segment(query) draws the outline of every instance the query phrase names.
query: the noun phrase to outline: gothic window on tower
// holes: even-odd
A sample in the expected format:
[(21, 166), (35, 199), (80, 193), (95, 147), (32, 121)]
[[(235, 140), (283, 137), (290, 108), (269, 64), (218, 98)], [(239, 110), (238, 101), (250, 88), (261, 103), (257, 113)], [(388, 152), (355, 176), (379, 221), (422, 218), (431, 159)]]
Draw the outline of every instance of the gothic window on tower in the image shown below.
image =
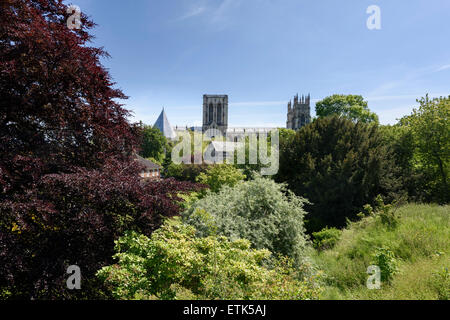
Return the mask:
[(217, 113), (217, 121), (220, 126), (222, 123), (222, 104), (220, 103), (218, 104)]
[(214, 110), (213, 105), (211, 102), (209, 105), (209, 123), (212, 123), (213, 121), (213, 116)]

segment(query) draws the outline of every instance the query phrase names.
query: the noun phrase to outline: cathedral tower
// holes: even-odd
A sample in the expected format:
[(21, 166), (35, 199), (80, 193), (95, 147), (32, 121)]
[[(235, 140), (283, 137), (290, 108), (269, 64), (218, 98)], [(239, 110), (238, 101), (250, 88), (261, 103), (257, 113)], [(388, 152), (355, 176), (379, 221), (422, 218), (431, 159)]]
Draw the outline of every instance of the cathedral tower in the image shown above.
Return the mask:
[[(203, 132), (210, 129), (217, 130), (223, 135), (225, 135), (228, 128), (228, 95), (203, 95)], [(213, 134), (216, 135), (216, 133)]]
[(287, 129), (297, 130), (302, 127), (310, 123), (311, 123), (310, 99), (310, 95), (306, 96), (299, 97), (298, 94), (294, 97), (294, 102), (289, 101), (288, 105), (287, 122)]

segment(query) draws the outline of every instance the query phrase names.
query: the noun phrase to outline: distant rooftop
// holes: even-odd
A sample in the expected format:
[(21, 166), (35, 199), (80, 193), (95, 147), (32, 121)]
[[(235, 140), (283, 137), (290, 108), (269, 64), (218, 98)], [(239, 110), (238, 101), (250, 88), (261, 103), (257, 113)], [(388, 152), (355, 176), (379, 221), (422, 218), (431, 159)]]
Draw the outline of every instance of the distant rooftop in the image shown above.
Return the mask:
[(177, 136), (170, 123), (164, 110), (165, 109), (163, 109), (159, 117), (155, 123), (154, 126), (160, 130), (166, 138), (171, 139), (175, 139)]
[(157, 164), (138, 155), (136, 155), (135, 158), (136, 161), (143, 166), (148, 170), (152, 170), (159, 169), (162, 168)]

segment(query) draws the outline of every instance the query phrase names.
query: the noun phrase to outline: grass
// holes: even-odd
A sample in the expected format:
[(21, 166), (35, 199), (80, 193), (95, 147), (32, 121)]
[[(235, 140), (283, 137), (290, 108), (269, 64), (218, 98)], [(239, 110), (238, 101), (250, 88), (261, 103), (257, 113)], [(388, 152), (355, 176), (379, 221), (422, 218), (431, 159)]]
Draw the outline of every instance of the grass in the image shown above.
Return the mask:
[[(450, 275), (448, 270), (450, 266), (450, 226), (449, 222), (450, 206), (426, 205), (409, 204), (398, 209), (399, 223), (395, 228), (384, 225), (378, 216), (367, 217), (358, 222), (352, 223), (343, 232), (335, 247), (331, 249), (314, 253), (314, 258), (319, 267), (326, 273), (325, 284), (325, 289), (322, 299), (350, 299), (365, 300), (369, 299), (386, 300), (448, 300), (450, 296)], [(386, 247), (394, 253), (398, 268), (398, 273), (394, 274), (390, 281), (382, 283), (380, 290), (368, 290), (365, 284), (368, 278), (367, 267), (374, 264), (373, 255), (378, 247)]]

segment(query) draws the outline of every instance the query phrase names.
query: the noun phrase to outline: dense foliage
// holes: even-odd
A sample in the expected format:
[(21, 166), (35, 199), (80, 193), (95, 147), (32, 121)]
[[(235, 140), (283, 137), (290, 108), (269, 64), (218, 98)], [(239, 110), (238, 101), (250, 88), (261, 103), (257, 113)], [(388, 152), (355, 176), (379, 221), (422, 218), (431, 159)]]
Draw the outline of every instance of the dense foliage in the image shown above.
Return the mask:
[(398, 183), (393, 174), (397, 168), (385, 145), (376, 125), (360, 123), (355, 123), (345, 118), (335, 116), (318, 119), (311, 124), (299, 130), (294, 138), (280, 144), (280, 170), (275, 180), (282, 182), (287, 182), (290, 190), (312, 202), (307, 207), (308, 231), (313, 232), (318, 231), (327, 226), (332, 227), (344, 227), (347, 219), (354, 219), (363, 206), (368, 203), (372, 203), (377, 195), (392, 196), (389, 192), (398, 190)]
[(247, 178), (242, 172), (231, 165), (223, 164), (215, 165), (211, 167), (205, 172), (200, 173), (196, 180), (197, 182), (208, 186), (212, 192), (217, 192), (224, 186), (234, 187), (238, 182), (242, 181)]
[(159, 129), (151, 126), (146, 125), (142, 125), (141, 128), (142, 131), (141, 136), (141, 142), (140, 155), (145, 158), (151, 158), (155, 160), (160, 164), (164, 159), (166, 154), (170, 154), (170, 147), (168, 142), (166, 138)]
[(195, 182), (200, 174), (206, 172), (211, 166), (205, 163), (199, 164), (183, 164), (185, 163), (177, 164), (173, 163), (170, 159), (170, 154), (163, 163), (164, 169), (164, 177), (169, 178), (173, 178), (179, 181)]
[[(216, 233), (232, 239), (249, 239), (253, 247), (259, 249), (267, 249), (274, 253), (290, 257), (299, 263), (304, 255), (306, 240), (304, 232), (303, 219), (305, 212), (303, 208), (305, 201), (285, 189), (283, 185), (278, 184), (271, 180), (256, 176), (254, 180), (239, 183), (233, 188), (225, 186), (217, 193), (211, 193), (194, 203), (183, 215), (188, 223), (195, 226), (201, 236), (206, 236)], [(211, 217), (213, 228), (206, 224), (202, 212), (208, 213)]]
[[(67, 7), (59, 0), (10, 0), (0, 10), (0, 255), (0, 296), (8, 298), (38, 299), (102, 297), (101, 288), (97, 286), (94, 273), (102, 266), (111, 262), (114, 242), (125, 230), (135, 230), (148, 234), (160, 225), (160, 215), (171, 216), (179, 212), (177, 193), (194, 189), (191, 185), (170, 180), (142, 185), (138, 178), (140, 169), (132, 158), (138, 140), (137, 129), (127, 121), (128, 112), (115, 101), (125, 97), (121, 91), (114, 89), (110, 76), (100, 63), (100, 58), (107, 55), (102, 49), (89, 47), (91, 21), (82, 14), (82, 29), (70, 31), (67, 26)], [(67, 267), (75, 264), (80, 267), (83, 279), (83, 291), (68, 291), (65, 285)]]
[(321, 231), (313, 233), (312, 235), (314, 239), (313, 242), (314, 246), (317, 250), (321, 250), (330, 249), (334, 247), (339, 240), (342, 232), (341, 230), (334, 228), (325, 228), (321, 230)]
[(195, 228), (182, 223), (179, 218), (169, 220), (149, 238), (134, 232), (128, 233), (116, 243), (116, 254), (117, 264), (103, 268), (98, 274), (100, 279), (104, 281), (117, 299), (274, 299), (316, 299), (321, 291), (315, 284), (313, 279), (301, 279), (286, 259), (273, 261), (271, 269), (264, 264), (270, 259), (271, 253), (267, 250), (250, 249), (250, 242), (246, 240), (231, 241), (224, 237), (211, 236), (205, 237), (197, 237)]
[(402, 119), (401, 123), (409, 127), (414, 138), (415, 167), (428, 177), (427, 182), (424, 188), (428, 193), (427, 201), (436, 201), (447, 204), (450, 200), (450, 187), (448, 182), (448, 178), (450, 165), (450, 97), (430, 99), (427, 96), (417, 101), (420, 105), (418, 109), (415, 109), (411, 115)]
[(390, 151), (396, 166), (396, 170), (393, 170), (393, 174), (400, 184), (402, 192), (406, 195), (410, 201), (426, 201), (429, 197), (430, 190), (426, 188), (427, 182), (430, 178), (416, 165), (415, 148), (415, 140), (411, 128), (407, 126), (398, 124), (392, 126), (388, 125), (379, 127), (379, 130), (383, 138), (383, 143)]
[(374, 113), (369, 110), (367, 101), (364, 101), (363, 97), (359, 95), (339, 95), (337, 94), (326, 98), (316, 103), (316, 113), (318, 117), (336, 116), (342, 116), (350, 119), (353, 121), (358, 121), (362, 122), (367, 123), (373, 122), (378, 123), (378, 116)]

